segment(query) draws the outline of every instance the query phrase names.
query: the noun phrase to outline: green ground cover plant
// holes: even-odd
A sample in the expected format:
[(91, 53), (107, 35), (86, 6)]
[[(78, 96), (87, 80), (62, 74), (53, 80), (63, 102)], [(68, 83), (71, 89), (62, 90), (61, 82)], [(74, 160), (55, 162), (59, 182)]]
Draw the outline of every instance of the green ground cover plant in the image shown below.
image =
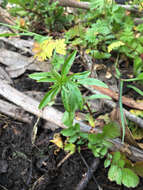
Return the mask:
[[(111, 181), (115, 181), (119, 185), (123, 184), (127, 187), (136, 187), (140, 181), (138, 176), (143, 177), (143, 174), (138, 172), (138, 170), (132, 167), (128, 160), (119, 152), (109, 153), (109, 149), (113, 144), (108, 140), (121, 136), (120, 129), (117, 123), (111, 122), (107, 124), (103, 127), (102, 133), (94, 134), (96, 133), (85, 133), (80, 130), (80, 125), (74, 122), (76, 110), (83, 110), (85, 105), (91, 97), (83, 97), (80, 88), (83, 85), (94, 85), (106, 88), (109, 88), (106, 84), (99, 80), (94, 78), (89, 78), (91, 71), (87, 71), (76, 73), (70, 73), (71, 66), (74, 62), (75, 58), (78, 53), (78, 49), (85, 52), (95, 60), (97, 59), (106, 60), (113, 57), (117, 60), (124, 59), (124, 61), (129, 60), (131, 65), (132, 63), (134, 77), (130, 79), (125, 79), (122, 75), (119, 69), (119, 64), (115, 60), (115, 68), (118, 82), (120, 80), (120, 97), (119, 102), (122, 125), (122, 141), (124, 144), (125, 128), (122, 103), (122, 94), (124, 82), (131, 82), (136, 81), (142, 83), (143, 79), (143, 65), (142, 61), (143, 49), (143, 24), (135, 25), (134, 20), (138, 15), (142, 10), (142, 2), (132, 2), (138, 4), (139, 13), (134, 13), (128, 12), (122, 7), (118, 5), (113, 1), (109, 0), (91, 0), (89, 10), (78, 10), (74, 14), (66, 14), (65, 9), (58, 5), (58, 1), (53, 3), (47, 0), (31, 1), (23, 0), (8, 0), (9, 3), (15, 4), (15, 7), (11, 8), (10, 11), (14, 16), (18, 15), (24, 17), (26, 21), (25, 29), (21, 29), (18, 25), (14, 27), (23, 33), (19, 35), (30, 35), (35, 36), (36, 41), (34, 49), (35, 55), (41, 61), (49, 59), (52, 65), (51, 72), (34, 73), (28, 76), (38, 82), (46, 82), (51, 84), (50, 89), (45, 95), (40, 104), (38, 109), (43, 109), (45, 106), (54, 104), (55, 97), (60, 94), (65, 111), (64, 114), (63, 122), (68, 128), (61, 131), (62, 135), (67, 137), (67, 142), (64, 149), (72, 154), (77, 150), (80, 151), (80, 147), (84, 144), (92, 151), (95, 157), (106, 158), (105, 163), (105, 167), (110, 167), (108, 173), (108, 177)], [(58, 22), (58, 28), (64, 31), (61, 39), (56, 38), (49, 36), (42, 36), (31, 31), (37, 31), (40, 22), (44, 23), (43, 29), (47, 28), (49, 32), (56, 30), (56, 25)], [(134, 86), (132, 83), (127, 86), (142, 95), (143, 95), (142, 91)], [(9, 36), (14, 34), (4, 34), (0, 36)], [(101, 98), (110, 98), (104, 95), (103, 94)], [(100, 98), (93, 95), (92, 98)], [(34, 28), (30, 28), (31, 24)]]

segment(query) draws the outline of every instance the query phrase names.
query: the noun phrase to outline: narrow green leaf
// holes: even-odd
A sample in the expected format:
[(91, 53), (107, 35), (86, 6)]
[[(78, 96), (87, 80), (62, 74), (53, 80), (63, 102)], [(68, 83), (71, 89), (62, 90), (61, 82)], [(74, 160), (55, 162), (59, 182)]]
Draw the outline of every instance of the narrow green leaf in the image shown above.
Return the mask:
[(28, 74), (29, 78), (37, 80), (39, 80), (46, 77), (51, 77), (52, 76), (51, 72), (37, 72), (39, 73), (34, 73), (29, 75)]
[(83, 105), (83, 99), (81, 93), (79, 89), (75, 83), (67, 83), (66, 86), (65, 85), (63, 89), (62, 87), (61, 96), (62, 94), (62, 99), (64, 106), (66, 110), (66, 111), (71, 112), (75, 112), (76, 109), (82, 109)]
[(94, 94), (96, 95), (92, 95), (85, 98), (91, 100), (96, 99), (110, 99), (111, 101), (112, 98), (106, 95), (102, 94)]
[(68, 74), (71, 67), (75, 58), (77, 51), (74, 51), (65, 61), (62, 67), (61, 74), (63, 78)]
[(52, 101), (53, 101), (53, 100), (60, 90), (60, 89), (58, 86), (52, 89), (47, 93), (46, 93), (44, 97), (40, 103), (39, 105), (39, 109), (43, 109), (46, 105)]
[(79, 80), (78, 81), (79, 84), (88, 85), (93, 85), (100, 86), (106, 88), (108, 88), (108, 86), (103, 82), (97, 79), (93, 78), (88, 78)]
[(36, 81), (38, 82), (58, 82), (53, 78), (49, 78), (45, 77), (47, 78), (43, 78), (39, 80)]
[(69, 103), (69, 93), (67, 89), (65, 90), (66, 89), (62, 87), (61, 94), (63, 104), (66, 111), (69, 112), (71, 111)]
[(127, 87), (131, 88), (136, 91), (136, 92), (142, 96), (143, 96), (143, 91), (142, 91), (136, 87), (132, 85), (127, 85)]
[(56, 70), (52, 70), (51, 72), (52, 74), (52, 78), (56, 79), (59, 83), (60, 85), (62, 82), (61, 76)]
[(6, 37), (13, 36), (17, 36), (19, 34), (15, 33), (2, 33), (1, 35), (0, 33), (0, 37)]
[(90, 74), (92, 72), (86, 71), (79, 73), (75, 73), (71, 75), (72, 80), (73, 79), (78, 79), (76, 80), (80, 79), (84, 79), (87, 78)]

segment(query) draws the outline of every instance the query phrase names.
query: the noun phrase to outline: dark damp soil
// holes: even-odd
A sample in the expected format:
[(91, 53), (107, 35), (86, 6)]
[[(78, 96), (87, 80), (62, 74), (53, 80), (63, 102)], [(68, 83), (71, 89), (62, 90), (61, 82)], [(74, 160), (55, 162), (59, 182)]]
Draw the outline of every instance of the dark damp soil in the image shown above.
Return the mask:
[[(27, 125), (16, 121), (13, 121), (6, 117), (1, 115), (0, 118), (0, 182), (0, 190), (48, 190), (74, 190), (77, 185), (80, 181), (87, 169), (83, 162), (79, 153), (73, 155), (61, 165), (61, 167), (57, 168), (57, 164), (65, 157), (65, 153), (63, 151), (55, 152), (56, 146), (51, 143), (50, 140), (55, 132), (59, 132), (59, 129), (54, 132), (50, 130), (41, 128), (39, 122), (39, 128), (36, 141), (34, 146), (32, 146), (31, 141), (31, 136), (32, 126)], [(119, 190), (125, 190), (128, 189), (110, 182), (107, 178), (107, 170), (104, 169), (103, 164), (103, 160), (101, 160), (100, 164), (97, 170), (94, 175), (98, 183), (103, 189), (108, 190), (116, 189)], [(84, 158), (90, 167), (92, 163), (94, 158), (91, 152), (87, 150), (82, 150), (81, 153)], [(95, 190), (98, 188), (92, 178), (85, 189), (88, 190)], [(143, 185), (142, 181), (137, 189), (137, 190), (141, 190)]]
[[(33, 123), (30, 125), (19, 122), (1, 114), (0, 115), (0, 190), (74, 190), (79, 182), (84, 176), (85, 172), (87, 172), (87, 168), (84, 163), (79, 153), (76, 153), (70, 157), (58, 168), (57, 165), (66, 155), (63, 150), (57, 151), (57, 147), (49, 141), (53, 138), (54, 133), (58, 133), (60, 129), (53, 131), (43, 128), (44, 122), (42, 119), (38, 124), (38, 132), (36, 138), (35, 145), (32, 145), (31, 140), (31, 136), (33, 127), (36, 121), (36, 118), (33, 119)], [(114, 183), (112, 183), (108, 180), (107, 175), (108, 170), (103, 168), (104, 160), (101, 160), (98, 169), (95, 171), (94, 175), (98, 184), (102, 187), (103, 190), (127, 190), (132, 189), (117, 185)], [(14, 81), (14, 86), (18, 89), (22, 91), (27, 90), (40, 90), (45, 92), (48, 88), (47, 84), (42, 83), (38, 84), (28, 78), (28, 74)], [(92, 154), (89, 150), (82, 150), (81, 153), (84, 158), (90, 167), (94, 159)], [(93, 179), (91, 179), (85, 189), (88, 190), (96, 190), (98, 189)], [(138, 190), (143, 190), (143, 181), (141, 178), (140, 185), (134, 189)]]

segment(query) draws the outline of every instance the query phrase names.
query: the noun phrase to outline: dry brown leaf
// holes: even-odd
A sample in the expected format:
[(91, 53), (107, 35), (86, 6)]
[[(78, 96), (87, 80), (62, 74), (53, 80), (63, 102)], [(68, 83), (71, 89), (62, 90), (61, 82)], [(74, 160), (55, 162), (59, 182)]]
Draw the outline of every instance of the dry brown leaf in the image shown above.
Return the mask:
[[(133, 100), (133, 99), (125, 97), (126, 96), (122, 96), (122, 103), (128, 106), (129, 107), (141, 110), (143, 110), (143, 102), (140, 102), (140, 103)], [(115, 92), (107, 88), (102, 87), (94, 85), (92, 85), (92, 88), (99, 91), (100, 92), (111, 97), (113, 99), (117, 101), (118, 101), (118, 95), (119, 97), (118, 93)]]

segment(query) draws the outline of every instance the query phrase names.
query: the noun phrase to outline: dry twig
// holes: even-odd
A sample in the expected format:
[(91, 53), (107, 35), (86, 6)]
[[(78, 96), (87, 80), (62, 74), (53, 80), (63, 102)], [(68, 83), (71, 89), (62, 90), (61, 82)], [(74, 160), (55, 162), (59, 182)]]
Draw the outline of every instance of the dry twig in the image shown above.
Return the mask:
[[(0, 80), (0, 95), (1, 95), (10, 101), (20, 106), (25, 110), (29, 112), (55, 124), (60, 127), (65, 128), (67, 127), (62, 123), (62, 121), (63, 113), (51, 107), (47, 107), (42, 111), (38, 109), (39, 102), (25, 95), (12, 87), (8, 84), (6, 83), (2, 80)], [(143, 151), (134, 147), (129, 145), (127, 146), (121, 143), (120, 139), (112, 139), (114, 140), (110, 140), (113, 144), (114, 145), (113, 148), (117, 150), (121, 150), (133, 160), (136, 161), (142, 161), (143, 159)], [(81, 130), (85, 132), (90, 132), (91, 128), (91, 127), (81, 122), (75, 120), (75, 122), (80, 124)], [(96, 133), (101, 132), (101, 130), (95, 128), (94, 131)]]

